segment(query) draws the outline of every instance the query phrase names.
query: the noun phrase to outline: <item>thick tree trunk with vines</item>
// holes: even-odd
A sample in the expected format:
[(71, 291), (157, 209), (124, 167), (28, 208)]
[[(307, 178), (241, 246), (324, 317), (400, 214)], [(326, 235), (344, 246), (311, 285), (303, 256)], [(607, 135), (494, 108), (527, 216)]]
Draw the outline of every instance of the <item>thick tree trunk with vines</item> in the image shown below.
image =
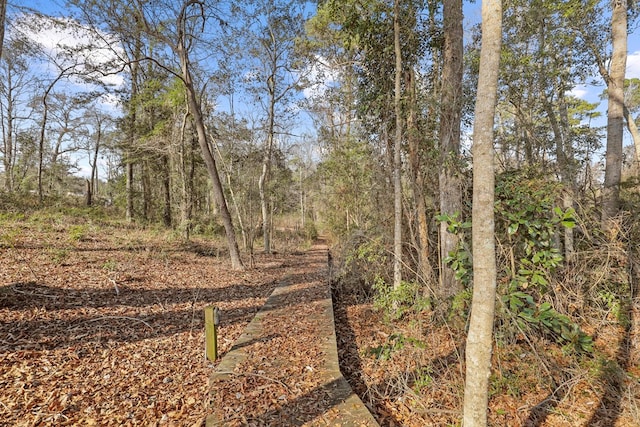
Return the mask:
[(395, 289), (400, 287), (402, 279), (402, 194), (401, 169), (402, 118), (401, 99), (402, 59), (400, 40), (399, 5), (399, 0), (395, 0), (394, 5), (394, 41), (395, 63), (395, 94), (394, 102), (396, 130), (393, 153), (394, 212), (394, 264), (393, 285)]
[[(462, 206), (462, 189), (460, 173), (460, 137), (462, 98), (463, 57), (463, 27), (462, 0), (447, 0), (443, 1), (444, 37), (441, 106), (441, 115), (439, 136), (440, 150), (440, 171), (439, 176), (440, 214), (450, 216), (457, 213), (461, 214)], [(462, 291), (462, 285), (455, 278), (455, 272), (444, 263), (445, 258), (457, 248), (459, 239), (457, 235), (448, 232), (446, 222), (442, 222), (440, 226), (440, 247), (441, 271), (439, 293), (442, 297), (448, 297)]]

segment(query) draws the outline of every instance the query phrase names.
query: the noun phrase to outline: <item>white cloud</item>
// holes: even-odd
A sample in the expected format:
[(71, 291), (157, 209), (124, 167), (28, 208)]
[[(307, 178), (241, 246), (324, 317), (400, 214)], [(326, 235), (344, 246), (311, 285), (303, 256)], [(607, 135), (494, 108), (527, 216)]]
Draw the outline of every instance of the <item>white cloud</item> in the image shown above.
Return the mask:
[(573, 96), (580, 99), (585, 99), (589, 93), (585, 85), (579, 85), (575, 87), (569, 92), (569, 95)]
[(316, 59), (306, 72), (306, 79), (312, 84), (303, 90), (304, 98), (315, 98), (322, 97), (329, 88), (339, 81), (339, 71), (337, 67), (333, 67), (323, 58), (317, 55)]
[(640, 78), (640, 51), (636, 51), (633, 53), (628, 55), (627, 60), (626, 78)]
[[(59, 67), (66, 67), (76, 64), (79, 72), (98, 69), (106, 71), (105, 75), (101, 75), (94, 71), (94, 77), (105, 84), (118, 88), (124, 86), (124, 78), (117, 71), (117, 66), (122, 62), (118, 59), (123, 55), (115, 37), (105, 33), (95, 33), (90, 29), (83, 26), (71, 18), (60, 18), (54, 19), (30, 15), (25, 15), (19, 26), (20, 30), (35, 42), (39, 44), (44, 53), (57, 62)], [(73, 79), (76, 85), (82, 86), (88, 84), (78, 79)], [(53, 70), (53, 66), (48, 68)]]

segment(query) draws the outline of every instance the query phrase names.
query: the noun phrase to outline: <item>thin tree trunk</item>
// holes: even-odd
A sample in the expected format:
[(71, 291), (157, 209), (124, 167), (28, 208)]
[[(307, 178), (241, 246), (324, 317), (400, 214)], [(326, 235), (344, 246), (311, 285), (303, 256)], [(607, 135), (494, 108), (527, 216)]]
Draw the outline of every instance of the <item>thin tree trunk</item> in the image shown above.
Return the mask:
[(170, 165), (169, 158), (167, 154), (163, 154), (161, 159), (162, 167), (162, 173), (163, 195), (164, 199), (163, 208), (163, 222), (166, 228), (170, 228), (172, 225), (171, 193), (171, 178)]
[(463, 426), (468, 427), (487, 426), (489, 383), (491, 368), (492, 336), (495, 310), (496, 286), (495, 222), (494, 215), (495, 188), (493, 134), (501, 44), (502, 10), (501, 0), (488, 0), (482, 2), (482, 35), (478, 86), (475, 110), (475, 118), (473, 134), (473, 176), (472, 241), (474, 282), (471, 313), (465, 353), (466, 363), (466, 372), (463, 413)]
[[(102, 133), (101, 123), (98, 118), (97, 124), (97, 128), (96, 139), (94, 147), (93, 154), (92, 158), (90, 162), (91, 170), (91, 174), (89, 184), (90, 190), (89, 194), (93, 195), (97, 194), (97, 190), (98, 170), (97, 165), (100, 146), (101, 145)], [(92, 199), (88, 197), (88, 205), (91, 205)]]
[(400, 287), (402, 279), (402, 198), (401, 165), (402, 121), (401, 100), (402, 55), (401, 51), (400, 38), (399, 5), (399, 0), (394, 0), (394, 41), (395, 63), (395, 84), (394, 103), (396, 132), (393, 151), (394, 155), (393, 160), (394, 207), (394, 266), (393, 285), (395, 290)]
[[(129, 126), (128, 133), (129, 146), (125, 151), (126, 177), (126, 220), (132, 223), (134, 215), (134, 169), (133, 150), (136, 144), (136, 136), (137, 110), (136, 103), (130, 102), (129, 104), (131, 109), (129, 113), (130, 114), (128, 126)], [(140, 17), (136, 14), (135, 18), (136, 24), (136, 39), (134, 45), (134, 57), (130, 67), (131, 75), (131, 99), (134, 100), (138, 97), (138, 80), (139, 62), (141, 55), (142, 46), (138, 29)]]
[(3, 159), (4, 171), (4, 186), (6, 191), (10, 193), (13, 191), (13, 176), (14, 156), (13, 117), (13, 101), (12, 78), (10, 70), (8, 70), (6, 77), (7, 92), (6, 121), (6, 129), (3, 133), (4, 138), (3, 142), (4, 146), (4, 155)]
[(181, 214), (181, 226), (184, 239), (188, 241), (190, 238), (191, 224), (191, 220), (193, 208), (193, 182), (194, 176), (193, 147), (191, 143), (193, 139), (190, 134), (189, 143), (186, 140), (186, 131), (188, 120), (188, 113), (184, 113), (182, 120), (180, 136), (180, 164), (181, 186), (182, 197), (180, 210)]
[(612, 42), (612, 56), (608, 84), (607, 146), (606, 151), (606, 159), (604, 183), (602, 201), (602, 224), (604, 229), (608, 229), (611, 225), (609, 220), (617, 215), (619, 208), (619, 198), (622, 167), (623, 124), (624, 106), (624, 82), (627, 53), (627, 0), (616, 0), (612, 2), (613, 8), (611, 20)]
[(127, 153), (125, 158), (126, 166), (126, 215), (125, 213), (127, 222), (132, 222), (133, 220), (134, 203), (133, 202), (133, 190), (134, 170), (130, 152)]
[(93, 200), (93, 193), (92, 189), (91, 182), (90, 180), (86, 180), (86, 206), (92, 206)]
[[(443, 4), (444, 36), (441, 105), (441, 115), (439, 136), (440, 148), (440, 168), (439, 179), (440, 201), (440, 214), (451, 216), (457, 213), (461, 215), (462, 205), (462, 193), (459, 162), (461, 125), (463, 58), (463, 22), (462, 0), (445, 0)], [(455, 272), (443, 262), (449, 254), (457, 249), (459, 237), (447, 230), (447, 224), (444, 220), (440, 225), (440, 249), (441, 271), (439, 293), (443, 297), (449, 297), (461, 291), (462, 287), (461, 283), (455, 279)]]
[(273, 148), (274, 138), (275, 108), (275, 96), (273, 79), (271, 78), (269, 88), (270, 100), (268, 116), (267, 139), (264, 150), (262, 167), (262, 171), (258, 183), (262, 217), (262, 222), (264, 249), (265, 254), (271, 253), (271, 231), (270, 208), (270, 201), (268, 185), (271, 167), (271, 160)]
[[(563, 208), (566, 210), (573, 207), (576, 194), (576, 175), (575, 170), (569, 162), (574, 160), (574, 154), (573, 147), (570, 141), (565, 137), (563, 140), (563, 153), (565, 164), (563, 168), (565, 175), (566, 182), (564, 191), (563, 202)], [(574, 229), (569, 227), (564, 227), (564, 253), (567, 260), (573, 260), (575, 255), (574, 238)], [(563, 130), (568, 134), (570, 126), (569, 121), (568, 107), (566, 101), (563, 94), (560, 106), (560, 116)]]
[(147, 223), (150, 218), (150, 214), (152, 203), (150, 172), (150, 168), (148, 160), (143, 160), (145, 161), (140, 162), (140, 172), (142, 188), (142, 218), (143, 222)]
[(5, 26), (6, 16), (7, 0), (0, 0), (0, 59), (2, 56), (4, 44)]
[(189, 110), (193, 118), (203, 158), (212, 181), (212, 189), (216, 205), (218, 209), (224, 226), (228, 244), (231, 264), (233, 269), (240, 270), (245, 269), (241, 259), (231, 216), (225, 198), (215, 159), (210, 149), (207, 137), (206, 130), (200, 104), (197, 99), (197, 94), (192, 79), (190, 68), (188, 55), (183, 44), (185, 40), (180, 40), (177, 46), (176, 46), (181, 65), (182, 76), (185, 86)]
[[(573, 175), (569, 161), (569, 157), (564, 149), (568, 146), (565, 140), (566, 130), (568, 126), (568, 117), (566, 113), (563, 109), (565, 104), (561, 100), (561, 122), (558, 121), (552, 104), (545, 96), (543, 101), (554, 135), (554, 139), (556, 154), (557, 170), (560, 176), (560, 180), (563, 185), (563, 208), (567, 209), (573, 206), (573, 190), (574, 186), (573, 179)], [(574, 250), (573, 243), (573, 229), (564, 227), (564, 248), (557, 248), (562, 251), (569, 260), (573, 255)], [(560, 246), (560, 241), (558, 238), (558, 246)], [(557, 233), (561, 231), (558, 228)]]
[(42, 204), (44, 194), (43, 185), (44, 151), (46, 126), (48, 118), (48, 96), (53, 89), (56, 83), (64, 77), (68, 70), (74, 67), (70, 65), (69, 67), (62, 69), (56, 77), (47, 87), (42, 97), (43, 109), (43, 114), (40, 131), (38, 164), (37, 179), (39, 203)]
[(418, 266), (417, 271), (419, 279), (428, 284), (431, 284), (435, 276), (430, 261), (430, 246), (428, 232), (428, 225), (429, 221), (427, 215), (425, 194), (424, 189), (425, 187), (420, 155), (420, 143), (423, 137), (418, 127), (417, 112), (417, 103), (414, 71), (408, 72), (407, 85), (407, 90), (410, 95), (409, 109), (409, 113), (407, 121), (407, 137), (409, 149), (409, 165), (411, 169), (411, 180), (414, 208), (416, 213), (417, 241)]
[(640, 133), (636, 124), (636, 123), (625, 104), (623, 107), (623, 112), (627, 128), (631, 134), (635, 149), (635, 161), (638, 175), (640, 172)]

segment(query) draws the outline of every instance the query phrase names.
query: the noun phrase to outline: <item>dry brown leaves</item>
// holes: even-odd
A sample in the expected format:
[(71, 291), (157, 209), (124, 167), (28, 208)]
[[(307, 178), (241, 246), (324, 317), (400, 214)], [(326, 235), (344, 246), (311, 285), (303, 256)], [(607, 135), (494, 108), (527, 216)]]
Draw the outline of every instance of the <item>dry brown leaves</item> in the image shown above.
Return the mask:
[[(464, 383), (464, 336), (457, 336), (440, 322), (433, 323), (418, 316), (410, 317), (391, 325), (383, 320), (382, 312), (374, 311), (371, 303), (363, 303), (346, 292), (335, 297), (336, 330), (343, 373), (382, 426), (435, 426), (458, 425), (461, 418)], [(489, 425), (514, 427), (523, 426), (549, 427), (598, 426), (637, 427), (640, 423), (640, 380), (637, 374), (639, 369), (629, 360), (637, 360), (639, 339), (636, 332), (630, 338), (629, 359), (619, 360), (622, 366), (629, 364), (627, 374), (617, 371), (613, 365), (595, 357), (586, 357), (580, 370), (564, 356), (559, 346), (549, 341), (535, 342), (533, 350), (527, 343), (495, 346), (494, 350), (489, 407)], [(601, 354), (611, 353), (612, 358), (623, 347), (620, 343), (621, 332), (609, 327), (606, 334), (603, 329), (596, 342)], [(370, 350), (393, 343), (394, 334), (421, 340), (424, 346), (413, 345), (409, 342), (393, 351), (390, 359), (384, 360)], [(634, 313), (632, 330), (640, 332), (640, 317)], [(548, 379), (550, 371), (557, 383), (551, 387)]]
[[(187, 426), (202, 425), (207, 414), (212, 411), (228, 425), (299, 425), (317, 418), (331, 404), (333, 383), (322, 375), (323, 348), (319, 345), (316, 301), (326, 297), (326, 288), (316, 285), (326, 279), (319, 265), (327, 259), (291, 254), (256, 258), (256, 268), (241, 272), (231, 271), (219, 246), (201, 239), (186, 245), (165, 233), (87, 223), (67, 224), (56, 219), (7, 224), (0, 233), (0, 426), (77, 425), (150, 425)], [(402, 325), (387, 325), (369, 304), (360, 304), (341, 294), (335, 309), (341, 368), (353, 387), (383, 426), (453, 425), (459, 421), (463, 389), (462, 338), (443, 326), (435, 327), (426, 319), (415, 318)], [(599, 425), (636, 426), (640, 417), (640, 386), (638, 366), (628, 366), (631, 375), (617, 377), (594, 359), (592, 374), (567, 370), (561, 357), (557, 357), (558, 378), (565, 379), (555, 393), (541, 379), (537, 352), (544, 356), (552, 349), (539, 346), (535, 351), (523, 344), (521, 351), (496, 349), (490, 415), (492, 425), (585, 426), (598, 414)], [(216, 388), (216, 407), (209, 408), (208, 380), (214, 366), (204, 360), (203, 307), (213, 303), (222, 309), (222, 323), (219, 330), (219, 352), (224, 356), (279, 282), (291, 285), (263, 326), (266, 333), (248, 347), (248, 357), (232, 374), (233, 379)], [(408, 342), (386, 361), (372, 355), (371, 349), (390, 343), (397, 332), (425, 343), (423, 348)], [(640, 313), (635, 312), (627, 359), (638, 360)], [(613, 358), (620, 345), (602, 330), (596, 343), (602, 352), (611, 347)], [(533, 416), (535, 406), (548, 403), (543, 419)], [(616, 386), (618, 394), (607, 398), (607, 385)], [(80, 234), (70, 227), (81, 225)]]
[(330, 405), (326, 402), (334, 398), (330, 385), (332, 380), (325, 375), (323, 343), (326, 342), (327, 331), (321, 328), (328, 323), (318, 318), (325, 315), (321, 302), (330, 298), (329, 289), (326, 283), (326, 251), (316, 251), (316, 253), (296, 262), (298, 268), (295, 274), (286, 278), (279, 290), (270, 301), (269, 311), (261, 320), (261, 334), (247, 347), (247, 358), (237, 365), (229, 377), (215, 382), (212, 387), (212, 412), (220, 424), (232, 426), (237, 425), (259, 426), (268, 425), (301, 425), (322, 415)]
[(164, 233), (154, 233), (133, 228), (85, 225), (80, 239), (67, 225), (52, 220), (48, 222), (14, 224), (12, 229), (4, 229), (0, 252), (0, 425), (14, 426), (59, 425), (201, 425), (207, 411), (206, 392), (211, 366), (204, 359), (203, 308), (212, 303), (222, 310), (219, 350), (224, 355), (282, 277), (293, 272), (280, 255), (257, 259), (256, 268), (241, 272), (231, 271), (224, 257), (217, 258), (217, 247), (206, 240), (183, 244)]

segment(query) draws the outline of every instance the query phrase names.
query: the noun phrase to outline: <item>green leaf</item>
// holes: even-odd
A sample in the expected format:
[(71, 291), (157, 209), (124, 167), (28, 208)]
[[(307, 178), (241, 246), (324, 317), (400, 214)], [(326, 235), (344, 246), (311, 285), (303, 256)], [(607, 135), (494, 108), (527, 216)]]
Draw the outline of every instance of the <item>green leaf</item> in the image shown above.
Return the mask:
[(515, 234), (518, 230), (520, 224), (518, 223), (511, 223), (508, 228), (508, 234), (511, 235)]
[(539, 310), (541, 312), (546, 312), (550, 310), (551, 310), (551, 305), (549, 302), (545, 302), (540, 305)]
[(535, 324), (539, 323), (539, 320), (533, 316), (533, 312), (529, 309), (526, 309), (519, 313), (519, 317), (523, 318), (525, 320), (530, 323)]

